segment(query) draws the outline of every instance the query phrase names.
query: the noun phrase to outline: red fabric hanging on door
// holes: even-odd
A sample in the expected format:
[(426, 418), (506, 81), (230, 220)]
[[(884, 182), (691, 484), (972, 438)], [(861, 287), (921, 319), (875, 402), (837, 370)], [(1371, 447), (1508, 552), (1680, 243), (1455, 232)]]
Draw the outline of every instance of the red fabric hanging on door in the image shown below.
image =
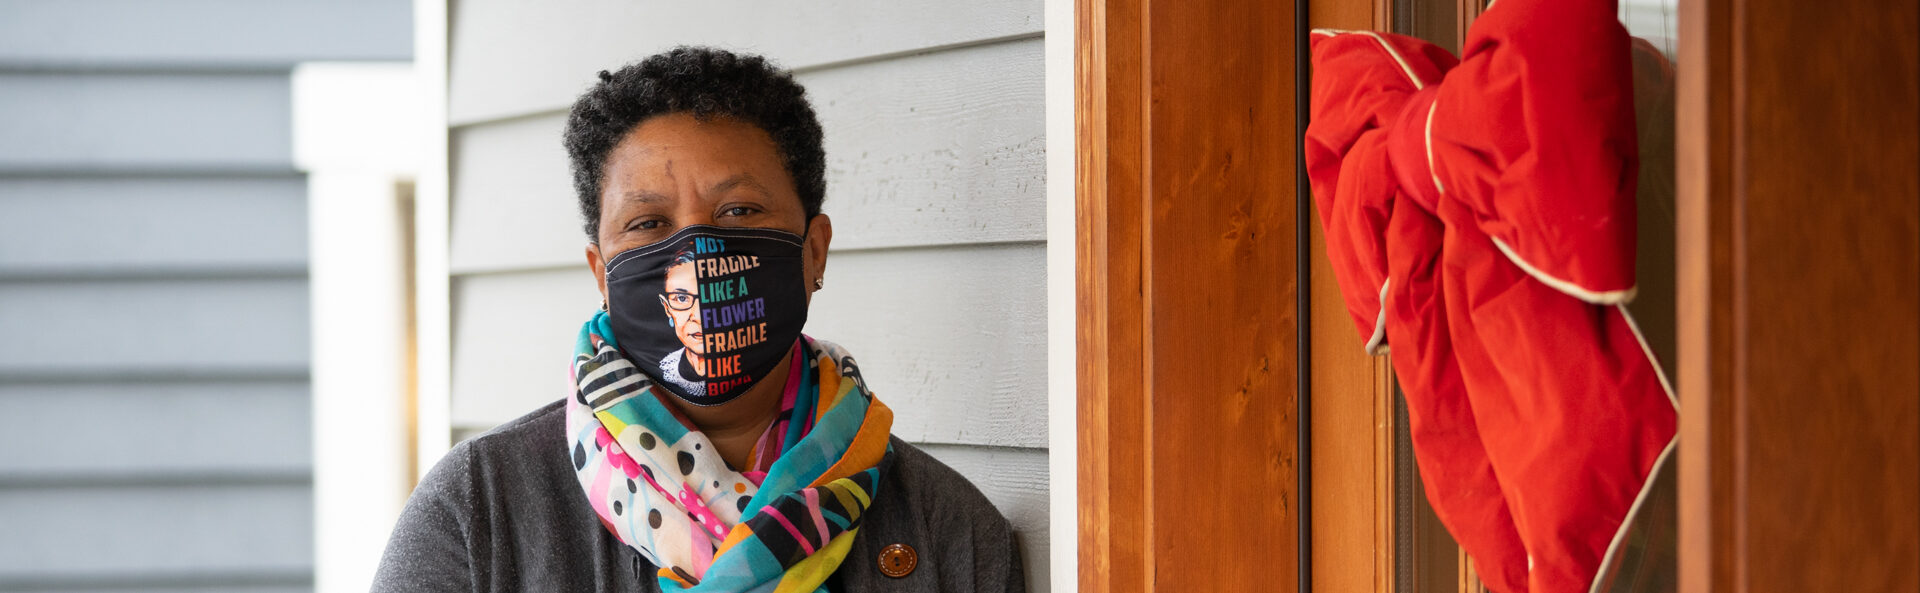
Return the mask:
[(1462, 59), (1419, 39), (1374, 32), (1315, 31), (1311, 112), (1306, 141), (1308, 173), (1345, 303), (1373, 354), (1392, 349), (1423, 480), (1436, 513), (1471, 555), (1488, 586), (1505, 593), (1589, 590), (1655, 468), (1669, 453), (1677, 421), (1672, 396), (1623, 305), (1633, 294), (1636, 150), (1628, 40), (1610, 1), (1499, 0), (1469, 30)]

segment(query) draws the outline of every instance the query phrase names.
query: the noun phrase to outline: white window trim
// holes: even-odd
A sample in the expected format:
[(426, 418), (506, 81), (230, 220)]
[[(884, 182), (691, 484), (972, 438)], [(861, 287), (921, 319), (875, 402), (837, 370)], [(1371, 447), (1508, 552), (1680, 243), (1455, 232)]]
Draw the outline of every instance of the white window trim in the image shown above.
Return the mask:
[(294, 163), (308, 175), (315, 587), (317, 591), (365, 591), (370, 587), (388, 536), (415, 481), (413, 358), (409, 343), (408, 241), (405, 184), (417, 181), (422, 149), (420, 83), (411, 64), (403, 62), (303, 63), (292, 72)]

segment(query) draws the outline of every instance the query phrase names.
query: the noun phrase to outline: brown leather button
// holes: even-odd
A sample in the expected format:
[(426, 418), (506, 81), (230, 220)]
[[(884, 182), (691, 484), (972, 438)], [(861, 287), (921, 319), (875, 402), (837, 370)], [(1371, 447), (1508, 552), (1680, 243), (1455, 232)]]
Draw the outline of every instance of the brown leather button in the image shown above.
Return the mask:
[(912, 547), (901, 543), (895, 543), (884, 548), (880, 554), (878, 559), (880, 571), (887, 576), (895, 578), (902, 578), (911, 573), (917, 567), (917, 553)]

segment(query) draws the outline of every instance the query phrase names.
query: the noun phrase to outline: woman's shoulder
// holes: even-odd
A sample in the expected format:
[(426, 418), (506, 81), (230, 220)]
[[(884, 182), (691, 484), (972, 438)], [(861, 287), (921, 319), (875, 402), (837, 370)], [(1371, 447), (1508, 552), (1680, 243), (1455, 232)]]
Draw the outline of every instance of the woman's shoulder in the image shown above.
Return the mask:
[(570, 477), (571, 466), (566, 454), (564, 401), (557, 400), (527, 414), (457, 443), (425, 474), (414, 492), (416, 497), (425, 496), (454, 499), (464, 504), (468, 513), (485, 513), (485, 507), (501, 505), (504, 500), (523, 495), (549, 491), (555, 478)]
[(477, 448), (476, 452), (499, 453), (516, 453), (531, 449), (548, 449), (565, 439), (565, 400), (556, 399), (518, 418), (506, 422), (462, 442), (461, 445)]
[[(962, 474), (921, 449), (894, 436), (891, 440), (892, 452), (878, 494), (871, 523), (864, 527), (848, 559), (856, 566), (842, 569), (848, 590), (957, 591), (988, 591), (1013, 593), (1025, 590), (1016, 535), (1003, 515), (980, 490)], [(876, 561), (889, 563), (895, 544), (911, 552), (915, 566), (902, 578), (885, 573), (888, 567), (870, 564)]]
[(566, 437), (564, 401), (556, 401), (455, 445), (421, 480), (396, 526), (380, 570), (376, 591), (480, 590), (488, 584), (508, 583), (524, 590), (529, 584), (516, 579), (544, 578), (553, 590), (594, 590), (596, 583), (632, 583), (638, 580), (632, 568), (618, 561), (617, 542), (605, 534), (583, 495), (567, 492), (576, 485)]
[(927, 452), (895, 436), (890, 439), (894, 458), (889, 469), (894, 475), (886, 479), (901, 488), (917, 506), (939, 509), (940, 513), (949, 515), (958, 514), (977, 521), (1005, 526), (1007, 522), (998, 510), (977, 487), (963, 475)]

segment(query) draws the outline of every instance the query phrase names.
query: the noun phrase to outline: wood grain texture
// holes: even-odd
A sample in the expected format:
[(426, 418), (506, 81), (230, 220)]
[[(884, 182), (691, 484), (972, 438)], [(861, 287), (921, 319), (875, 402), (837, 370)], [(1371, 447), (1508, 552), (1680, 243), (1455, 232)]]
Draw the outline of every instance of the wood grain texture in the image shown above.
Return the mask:
[(0, 10), (0, 65), (32, 67), (198, 69), (223, 68), (289, 68), (298, 62), (325, 60), (410, 60), (412, 55), (411, 3), (401, 0), (277, 0), (271, 3), (228, 0), (174, 0), (163, 4), (142, 0), (95, 0), (83, 3), (58, 0), (9, 0)]
[(290, 174), (282, 176), (246, 177), (119, 177), (97, 178), (47, 177), (0, 177), (0, 275), (141, 274), (216, 271), (237, 269), (304, 271), (307, 257), (306, 186), (304, 178)]
[(1722, 0), (1691, 8), (1683, 2), (1682, 62), (1702, 65), (1682, 70), (1680, 127), (1682, 435), (1682, 584), (1685, 591), (1920, 590), (1920, 437), (1920, 254), (1920, 49), (1920, 6), (1907, 4), (1812, 6), (1774, 0)]
[[(1080, 4), (1077, 87), (1079, 155), (1077, 243), (1080, 379), (1081, 587), (1085, 590), (1265, 590), (1294, 581), (1295, 464), (1293, 275), (1293, 179), (1292, 28), (1290, 5), (1233, 1), (1171, 3), (1090, 0)], [(1193, 505), (1191, 488), (1260, 498), (1258, 505)]]
[(216, 74), (110, 72), (0, 72), (0, 130), (0, 171), (181, 171), (216, 170), (291, 172), (291, 100), (288, 74), (284, 72)]
[[(1044, 269), (1044, 243), (836, 253), (829, 258), (826, 288), (817, 294), (809, 312), (808, 334), (846, 346), (858, 359), (871, 388), (896, 411), (894, 434), (916, 442), (1045, 448), (1046, 405), (1037, 388), (1045, 383), (1044, 278), (1034, 271)], [(516, 417), (564, 395), (568, 354), (581, 322), (599, 305), (599, 295), (584, 264), (579, 269), (472, 275), (456, 278), (454, 286), (454, 424), (465, 427), (488, 427)]]
[[(242, 380), (214, 382), (192, 381), (109, 383), (0, 383), (0, 418), (34, 420), (12, 423), (0, 433), (0, 481), (25, 477), (37, 480), (110, 476), (184, 474), (249, 476), (303, 474), (311, 469), (309, 386), (303, 381)], [(139, 419), (137, 446), (121, 438), (73, 438), (73, 423), (53, 420), (73, 417), (76, 410), (113, 410), (118, 417)]]
[(1389, 372), (1386, 359), (1368, 356), (1350, 315), (1345, 310), (1338, 285), (1325, 250), (1324, 234), (1316, 220), (1310, 227), (1312, 255), (1310, 285), (1312, 293), (1311, 352), (1313, 398), (1310, 411), (1313, 463), (1312, 557), (1314, 590), (1328, 592), (1363, 591), (1391, 593), (1393, 585), (1393, 469), (1391, 383), (1381, 377)]
[(1732, 176), (1733, 70), (1731, 24), (1733, 0), (1697, 0), (1680, 3), (1680, 59), (1691, 66), (1678, 69), (1676, 112), (1676, 331), (1679, 363), (1676, 390), (1680, 400), (1679, 429), (1679, 556), (1680, 590), (1689, 593), (1731, 593), (1734, 585), (1733, 429), (1733, 356), (1736, 346), (1733, 329), (1734, 230)]
[[(819, 70), (800, 75), (826, 132), (828, 195), (823, 211), (834, 218), (836, 248), (855, 249), (1044, 240), (1044, 148), (1041, 40), (1026, 39)], [(585, 240), (561, 143), (564, 113), (464, 127), (454, 133), (452, 266), (455, 273), (567, 265), (581, 261)]]
[(1147, 406), (1147, 337), (1143, 279), (1145, 96), (1143, 0), (1077, 0), (1075, 13), (1076, 240), (1077, 476), (1080, 591), (1142, 592), (1154, 590), (1151, 500), (1154, 487), (1150, 457), (1154, 445)]
[(1374, 592), (1395, 593), (1397, 586), (1398, 549), (1397, 542), (1398, 519), (1396, 514), (1399, 483), (1397, 436), (1400, 428), (1396, 407), (1394, 375), (1389, 355), (1374, 360), (1372, 402), (1374, 421), (1372, 435), (1374, 453), (1371, 465), (1374, 473), (1372, 502), (1373, 514), (1372, 538), (1375, 548), (1373, 558)]
[(470, 0), (451, 3), (449, 116), (455, 125), (564, 108), (593, 81), (596, 71), (613, 69), (677, 45), (695, 43), (761, 53), (787, 67), (804, 69), (1014, 36), (1039, 34), (1043, 26), (1040, 0), (988, 0), (956, 3), (933, 0), (861, 0), (838, 3), (828, 10), (810, 4), (768, 3), (734, 0), (697, 3), (643, 3), (608, 0), (554, 3), (501, 0)]
[[(1385, 358), (1366, 355), (1364, 341), (1346, 307), (1326, 249), (1325, 239), (1315, 207), (1310, 229), (1311, 268), (1310, 272), (1312, 393), (1310, 415), (1312, 443), (1312, 587), (1321, 592), (1371, 591), (1389, 593), (1394, 590), (1394, 421), (1390, 362)], [(1390, 30), (1389, 3), (1375, 0), (1317, 0), (1308, 3), (1310, 28)]]
[[(21, 581), (49, 583), (71, 580), (85, 582), (115, 576), (138, 583), (141, 577), (173, 577), (196, 574), (300, 575), (311, 569), (311, 494), (306, 483), (235, 485), (209, 489), (199, 484), (125, 484), (104, 488), (81, 487), (19, 488), (0, 489), (0, 516), (9, 517), (8, 536), (0, 539), (0, 584)], [(287, 537), (289, 532), (307, 537)]]
[[(0, 377), (38, 377), (88, 373), (99, 376), (130, 373), (158, 374), (242, 372), (305, 373), (308, 361), (308, 293), (305, 278), (246, 278), (65, 281), (0, 283), (0, 325), (8, 339), (0, 341)], [(100, 360), (115, 361), (107, 368), (100, 368)]]
[(916, 444), (922, 449), (963, 475), (993, 503), (1014, 528), (1019, 543), (1028, 589), (1044, 592), (1050, 580), (1050, 532), (1047, 506), (1049, 487), (1047, 451), (1038, 449), (961, 446), (941, 444)]
[(1744, 454), (1746, 577), (1751, 591), (1857, 590), (1862, 591), (1920, 591), (1920, 43), (1920, 4), (1906, 2), (1821, 6), (1778, 0), (1746, 0), (1744, 66), (1743, 112), (1736, 112), (1737, 176), (1744, 239), (1734, 239), (1742, 261), (1735, 314), (1746, 343), (1735, 381), (1745, 428)]
[[(1170, 488), (1152, 499), (1155, 583), (1161, 587), (1224, 591), (1253, 591), (1295, 581), (1296, 533), (1296, 339), (1294, 262), (1296, 129), (1293, 104), (1294, 24), (1290, 5), (1260, 0), (1221, 0), (1205, 2), (1150, 2), (1146, 8), (1148, 85), (1145, 268), (1148, 338), (1153, 482)], [(1198, 483), (1220, 492), (1256, 497), (1259, 503), (1197, 509), (1179, 487)]]

